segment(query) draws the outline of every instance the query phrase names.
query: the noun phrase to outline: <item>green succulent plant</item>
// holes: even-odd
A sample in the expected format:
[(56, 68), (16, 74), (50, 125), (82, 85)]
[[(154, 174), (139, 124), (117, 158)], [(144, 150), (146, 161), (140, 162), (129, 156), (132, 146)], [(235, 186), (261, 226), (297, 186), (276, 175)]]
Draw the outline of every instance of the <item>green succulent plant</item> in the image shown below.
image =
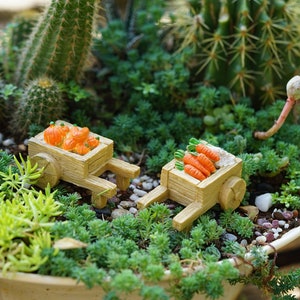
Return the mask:
[(171, 33), (177, 43), (176, 48), (180, 51), (188, 47), (193, 48), (195, 56), (191, 63), (196, 71), (195, 80), (211, 83), (217, 86), (225, 85), (238, 94), (251, 97), (255, 105), (259, 105), (272, 102), (285, 94), (283, 82), (299, 72), (300, 58), (300, 35), (298, 23), (300, 11), (299, 6), (299, 1), (295, 0), (284, 1), (280, 0), (271, 1), (265, 0), (250, 1), (244, 0), (237, 1), (217, 0), (212, 1), (208, 0), (196, 1), (190, 0), (188, 4), (188, 9), (183, 12), (176, 14), (173, 29)]

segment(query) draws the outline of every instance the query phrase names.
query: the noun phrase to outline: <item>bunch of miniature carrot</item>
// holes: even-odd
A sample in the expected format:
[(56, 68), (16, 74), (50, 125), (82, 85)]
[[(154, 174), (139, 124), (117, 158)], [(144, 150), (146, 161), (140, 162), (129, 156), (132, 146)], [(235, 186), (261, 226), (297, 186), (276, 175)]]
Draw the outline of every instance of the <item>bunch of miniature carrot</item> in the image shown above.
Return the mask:
[(175, 166), (177, 169), (182, 170), (186, 173), (199, 180), (204, 180), (209, 176), (217, 170), (214, 163), (220, 160), (219, 154), (208, 146), (195, 138), (191, 138), (187, 147), (187, 151), (181, 150), (177, 150), (174, 154), (176, 161)]
[(76, 125), (68, 126), (63, 123), (59, 124), (55, 124), (54, 122), (50, 122), (49, 127), (44, 130), (44, 141), (49, 144), (54, 146), (59, 147), (67, 151), (73, 152), (78, 154), (83, 155), (87, 153), (99, 145), (100, 142), (99, 137), (95, 137), (94, 135), (90, 134), (90, 131), (88, 127), (84, 127), (80, 128)]

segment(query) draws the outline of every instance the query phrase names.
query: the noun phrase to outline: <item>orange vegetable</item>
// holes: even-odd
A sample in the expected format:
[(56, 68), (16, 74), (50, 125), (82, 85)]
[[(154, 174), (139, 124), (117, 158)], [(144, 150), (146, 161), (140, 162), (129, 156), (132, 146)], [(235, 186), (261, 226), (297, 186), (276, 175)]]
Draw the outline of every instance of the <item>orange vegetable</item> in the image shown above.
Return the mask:
[(96, 137), (91, 135), (87, 138), (86, 142), (89, 148), (90, 147), (92, 149), (93, 149), (98, 146), (100, 142), (99, 137)]
[(183, 158), (184, 165), (185, 164), (189, 164), (193, 166), (203, 173), (205, 176), (206, 177), (210, 176), (211, 171), (200, 162), (197, 158), (198, 157), (190, 153), (186, 153)]
[(199, 144), (195, 146), (195, 148), (198, 153), (202, 153), (206, 155), (207, 157), (213, 161), (219, 161), (220, 159), (220, 157), (218, 153), (207, 146), (205, 144), (199, 143)]
[(88, 137), (90, 132), (88, 127), (84, 127), (80, 129), (76, 126), (74, 126), (70, 129), (70, 133), (74, 139), (75, 140), (78, 142), (84, 142)]
[(66, 136), (70, 129), (70, 128), (63, 123), (61, 123), (60, 126), (64, 134), (64, 136)]
[(206, 177), (202, 172), (192, 165), (188, 164), (185, 164), (184, 167), (184, 171), (191, 176), (199, 180), (203, 180), (207, 178)]
[(205, 154), (201, 153), (199, 153), (197, 157), (198, 161), (206, 168), (212, 173), (216, 171), (215, 165), (213, 163)]
[(86, 144), (82, 143), (77, 143), (76, 148), (75, 146), (74, 152), (80, 155), (84, 155), (88, 153), (90, 150), (90, 149)]
[(77, 143), (73, 138), (72, 136), (67, 136), (64, 140), (62, 144), (61, 148), (67, 151), (73, 151)]
[(61, 126), (56, 125), (54, 122), (50, 122), (50, 123), (49, 127), (44, 130), (44, 138), (45, 142), (51, 145), (56, 146), (60, 146), (63, 141), (64, 136), (64, 132), (61, 127)]

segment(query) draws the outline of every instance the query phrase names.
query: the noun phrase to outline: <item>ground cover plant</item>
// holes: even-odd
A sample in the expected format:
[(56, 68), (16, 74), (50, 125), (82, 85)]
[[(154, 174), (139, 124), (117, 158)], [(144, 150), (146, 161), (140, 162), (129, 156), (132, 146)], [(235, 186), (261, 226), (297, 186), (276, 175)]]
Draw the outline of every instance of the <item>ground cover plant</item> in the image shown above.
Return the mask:
[[(97, 216), (89, 203), (83, 202), (79, 193), (68, 193), (61, 186), (51, 192), (49, 188), (38, 192), (32, 185), (38, 178), (42, 171), (31, 165), (29, 160), (25, 161), (21, 158), (21, 162), (4, 152), (0, 152), (0, 179), (2, 222), (1, 268), (4, 273), (10, 271), (34, 272), (40, 274), (71, 277), (84, 282), (90, 288), (96, 285), (101, 285), (107, 293), (106, 299), (121, 297), (139, 288), (142, 299), (168, 299), (171, 295), (178, 299), (190, 299), (194, 293), (200, 292), (205, 293), (212, 299), (216, 299), (223, 294), (222, 281), (226, 279), (235, 282), (252, 281), (251, 278), (240, 278), (239, 273), (232, 263), (225, 260), (220, 264), (219, 259), (231, 257), (243, 257), (247, 250), (255, 257), (253, 264), (257, 270), (254, 276), (255, 282), (276, 295), (283, 295), (299, 283), (299, 272), (296, 270), (287, 275), (275, 272), (273, 263), (258, 245), (253, 245), (247, 249), (237, 242), (223, 239), (224, 232), (238, 232), (241, 238), (251, 238), (254, 226), (250, 219), (230, 210), (222, 212), (217, 208), (200, 217), (190, 231), (178, 232), (172, 226), (172, 217), (181, 207), (171, 209), (165, 204), (155, 204), (148, 208), (142, 210), (135, 216), (128, 214), (110, 221)], [(158, 283), (163, 277), (165, 268), (171, 273), (171, 289), (163, 290)], [(183, 276), (183, 268), (193, 270), (200, 264), (204, 269)], [(276, 282), (289, 282), (280, 289), (276, 288)], [(299, 196), (298, 201), (291, 206), (299, 210)], [(7, 226), (15, 229), (8, 235)], [(264, 281), (265, 277), (273, 278), (272, 281)], [(284, 192), (290, 189), (283, 187)], [(15, 250), (12, 255), (12, 246)], [(19, 213), (15, 214), (16, 209)]]
[[(165, 24), (166, 1), (151, 1), (127, 1), (125, 7), (114, 1), (105, 1), (100, 13), (102, 17), (93, 34), (84, 32), (93, 58), (79, 73), (82, 77), (61, 78), (62, 71), (44, 72), (34, 79), (20, 55), (32, 53), (28, 40), (28, 34), (42, 34), (38, 29), (32, 30), (34, 24), (43, 27), (44, 22), (37, 23), (36, 19), (17, 18), (6, 28), (1, 45), (0, 60), (0, 124), (5, 136), (14, 137), (18, 143), (44, 130), (52, 120), (61, 119), (90, 128), (92, 132), (113, 139), (115, 143), (115, 154), (130, 159), (132, 154), (138, 152), (143, 173), (157, 178), (163, 165), (173, 159), (174, 151), (184, 150), (190, 138), (195, 137), (225, 149), (243, 160), (243, 177), (247, 184), (247, 191), (242, 206), (253, 205), (255, 196), (265, 192), (272, 192), (274, 205), (292, 211), (299, 211), (299, 185), (300, 130), (296, 105), (279, 131), (267, 140), (258, 140), (252, 135), (256, 131), (264, 131), (271, 127), (285, 105), (285, 85), (296, 68), (290, 68), (297, 63), (299, 40), (296, 31), (294, 1), (275, 1), (277, 9), (273, 11), (269, 1), (254, 1), (250, 8), (247, 1), (233, 1), (229, 8), (229, 1), (213, 1), (216, 16), (224, 12), (226, 5), (236, 24), (247, 22), (247, 45), (242, 49), (241, 39), (231, 43), (233, 48), (227, 49), (230, 39), (240, 37), (243, 27), (230, 26), (240, 31), (224, 36), (224, 48), (214, 48), (214, 42), (219, 31), (218, 22), (208, 27), (194, 23), (203, 12), (209, 25), (212, 15), (205, 0), (202, 8), (193, 1), (189, 1), (190, 12), (187, 19), (192, 21), (192, 30), (207, 30), (204, 36), (198, 35), (188, 43), (182, 37), (183, 30), (179, 15), (174, 17), (174, 23)], [(12, 158), (2, 151), (0, 160), (1, 174), (1, 208), (11, 223), (18, 221), (18, 236), (4, 237), (7, 242), (0, 268), (7, 270), (33, 271), (42, 274), (69, 276), (83, 281), (90, 287), (96, 284), (103, 284), (109, 299), (140, 286), (144, 299), (167, 298), (167, 293), (172, 293), (180, 299), (189, 299), (194, 292), (202, 291), (216, 299), (222, 292), (220, 283), (225, 277), (233, 281), (248, 281), (238, 277), (236, 270), (226, 263), (219, 265), (217, 261), (230, 255), (244, 256), (245, 248), (234, 242), (218, 243), (225, 230), (236, 234), (242, 239), (251, 240), (254, 225), (242, 210), (222, 212), (217, 207), (196, 221), (190, 232), (178, 233), (171, 226), (171, 218), (181, 207), (175, 205), (175, 210), (161, 203), (144, 210), (135, 217), (128, 215), (115, 220), (97, 218), (99, 214), (85, 197), (85, 192), (69, 186), (59, 186), (53, 191), (48, 190), (40, 194), (31, 187), (24, 169), (15, 166)], [(299, 284), (299, 271), (295, 271), (286, 276), (274, 272), (274, 262), (253, 246), (257, 271), (249, 280), (265, 287), (280, 298), (290, 288)], [(244, 65), (240, 65), (243, 77), (239, 84), (211, 81), (214, 65), (203, 64), (203, 70), (196, 74), (195, 60), (206, 62), (210, 55), (202, 50), (208, 45), (217, 51), (217, 62), (222, 64), (221, 53), (226, 56), (226, 62), (242, 62), (243, 54), (238, 49), (255, 54), (262, 63), (254, 67), (246, 52)], [(271, 33), (282, 42), (275, 44), (272, 38), (269, 48), (257, 52), (252, 46), (255, 34), (266, 36), (267, 24)], [(55, 207), (51, 216), (31, 215), (29, 205), (46, 199)], [(174, 279), (171, 291), (163, 291), (157, 284), (161, 279), (165, 268), (169, 269)], [(189, 277), (182, 277), (181, 267), (191, 268), (204, 259), (207, 265), (204, 272), (198, 272)], [(59, 249), (51, 247), (66, 236), (81, 245), (76, 249)], [(48, 14), (53, 14), (53, 20), (60, 20), (56, 10), (75, 8), (59, 6), (66, 1), (54, 1)], [(257, 91), (257, 84), (253, 80), (266, 73), (265, 80), (260, 82), (270, 88)], [(97, 7), (92, 0), (89, 11), (88, 32)], [(24, 207), (22, 220), (11, 216), (16, 207)], [(12, 257), (8, 250), (16, 241), (20, 246)], [(267, 61), (276, 59), (275, 70), (269, 71)], [(150, 282), (150, 287), (135, 274), (139, 272)], [(59, 48), (51, 45), (51, 57), (55, 57)], [(252, 67), (259, 73), (258, 77), (248, 76)], [(83, 43), (82, 54), (86, 59), (87, 44)], [(108, 242), (115, 251), (106, 252)], [(220, 71), (218, 78), (229, 79)], [(174, 35), (173, 27), (178, 28), (179, 36)], [(39, 237), (30, 240), (28, 232)], [(263, 101), (252, 93), (263, 94)], [(102, 280), (108, 276), (113, 280), (109, 283)], [(69, 67), (68, 60), (63, 60), (65, 68)], [(116, 204), (110, 203), (109, 210), (113, 210)], [(37, 227), (36, 218), (43, 218)], [(288, 61), (292, 63), (286, 69), (284, 65)], [(285, 282), (282, 288), (278, 287), (280, 281)], [(292, 45), (288, 52), (282, 49)], [(18, 154), (18, 150), (5, 148)], [(19, 188), (21, 193), (30, 196), (20, 197)], [(38, 57), (43, 57), (43, 53), (36, 53)], [(65, 14), (71, 20), (73, 15)], [(50, 39), (49, 46), (56, 39)], [(32, 41), (39, 40), (31, 36)], [(38, 176), (33, 169), (34, 177)], [(206, 280), (212, 276), (214, 280)]]

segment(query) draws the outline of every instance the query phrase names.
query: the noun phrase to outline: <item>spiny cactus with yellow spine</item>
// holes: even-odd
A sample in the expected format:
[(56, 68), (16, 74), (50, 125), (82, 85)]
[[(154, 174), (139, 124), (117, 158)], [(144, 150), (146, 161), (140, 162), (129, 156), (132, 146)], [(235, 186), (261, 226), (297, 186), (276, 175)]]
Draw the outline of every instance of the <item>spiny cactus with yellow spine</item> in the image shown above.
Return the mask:
[(15, 74), (15, 78), (16, 84), (22, 86), (27, 82), (40, 76), (48, 76), (58, 81), (65, 82), (71, 80), (79, 80), (89, 55), (94, 24), (98, 10), (98, 4), (99, 0), (88, 0), (84, 1), (78, 0), (52, 0), (51, 4), (45, 9), (27, 42), (22, 52), (19, 64)]
[(237, 94), (251, 97), (255, 106), (259, 106), (273, 101), (285, 95), (285, 81), (295, 74), (300, 73), (300, 31), (299, 24), (300, 9), (298, 0), (256, 0), (252, 1), (244, 0), (204, 0), (200, 1), (190, 0), (188, 4), (188, 9), (175, 15), (175, 20), (172, 26), (171, 34), (175, 39), (176, 47), (180, 52), (187, 47), (194, 48), (195, 80), (219, 86), (224, 84)]

